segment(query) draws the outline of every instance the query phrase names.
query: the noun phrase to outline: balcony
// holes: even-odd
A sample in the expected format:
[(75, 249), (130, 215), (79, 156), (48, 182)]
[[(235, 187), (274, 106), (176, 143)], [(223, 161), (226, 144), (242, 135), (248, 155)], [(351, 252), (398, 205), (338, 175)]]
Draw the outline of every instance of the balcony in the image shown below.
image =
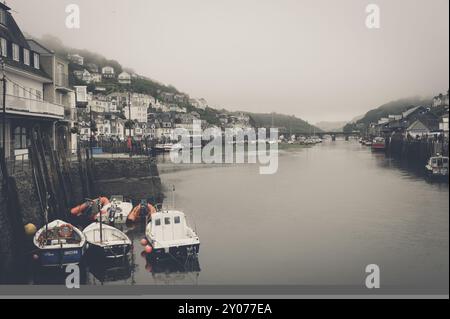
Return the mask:
[(57, 88), (68, 88), (70, 87), (69, 83), (69, 79), (68, 74), (60, 72), (56, 72), (55, 76), (55, 80), (54, 83)]
[(63, 106), (47, 102), (47, 101), (31, 99), (10, 95), (6, 94), (6, 110), (12, 112), (17, 112), (21, 114), (33, 116), (48, 117), (60, 119), (64, 119), (64, 108)]

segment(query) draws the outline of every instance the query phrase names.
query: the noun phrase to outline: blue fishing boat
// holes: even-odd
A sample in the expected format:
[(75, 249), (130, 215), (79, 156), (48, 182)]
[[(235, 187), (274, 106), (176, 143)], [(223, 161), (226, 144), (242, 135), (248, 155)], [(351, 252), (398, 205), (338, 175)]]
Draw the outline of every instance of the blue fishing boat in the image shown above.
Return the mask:
[(86, 237), (79, 229), (68, 223), (60, 220), (56, 220), (47, 224), (36, 232), (33, 242), (37, 249), (33, 257), (42, 266), (65, 266), (71, 264), (78, 264), (84, 254), (86, 245)]

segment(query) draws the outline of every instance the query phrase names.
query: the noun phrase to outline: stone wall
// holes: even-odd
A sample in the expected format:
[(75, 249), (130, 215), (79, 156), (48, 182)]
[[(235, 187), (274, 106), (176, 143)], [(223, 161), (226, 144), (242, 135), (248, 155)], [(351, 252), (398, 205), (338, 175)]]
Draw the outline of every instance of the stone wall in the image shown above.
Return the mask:
[(124, 159), (96, 159), (94, 169), (95, 187), (96, 193), (100, 196), (123, 195), (127, 198), (131, 199), (135, 202), (145, 199), (158, 203), (162, 201), (162, 196), (161, 182), (156, 164), (152, 162), (149, 158), (128, 158)]
[[(3, 196), (0, 196), (0, 232), (1, 236), (0, 245), (0, 283), (7, 282), (7, 278), (9, 277), (9, 271), (12, 267), (13, 263), (13, 256), (12, 252), (13, 248), (12, 237), (11, 226), (6, 213), (7, 206)], [(3, 195), (5, 190), (3, 188), (0, 184), (0, 194)]]

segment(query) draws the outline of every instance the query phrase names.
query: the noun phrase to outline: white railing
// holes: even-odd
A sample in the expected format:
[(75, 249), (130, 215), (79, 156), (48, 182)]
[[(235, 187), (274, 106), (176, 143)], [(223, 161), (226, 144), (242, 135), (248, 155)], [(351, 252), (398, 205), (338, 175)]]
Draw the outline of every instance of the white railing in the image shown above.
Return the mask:
[(59, 105), (47, 102), (47, 101), (31, 99), (10, 95), (6, 95), (6, 109), (9, 110), (29, 113), (33, 115), (46, 115), (55, 116), (59, 117), (64, 118), (64, 107)]

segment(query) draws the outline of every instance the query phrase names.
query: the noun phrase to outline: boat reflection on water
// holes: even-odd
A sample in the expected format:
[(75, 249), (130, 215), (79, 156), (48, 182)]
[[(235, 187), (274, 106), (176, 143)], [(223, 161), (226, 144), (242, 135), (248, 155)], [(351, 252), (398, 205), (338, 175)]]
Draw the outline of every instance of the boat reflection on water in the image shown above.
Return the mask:
[(147, 257), (143, 252), (142, 257), (146, 259), (146, 264), (145, 268), (147, 272), (150, 272), (155, 284), (160, 284), (164, 285), (171, 284), (184, 284), (197, 285), (199, 276), (201, 271), (199, 260), (197, 255), (192, 255), (185, 258), (170, 258), (158, 260)]
[[(67, 270), (66, 266), (56, 267), (42, 267), (38, 265), (33, 265), (30, 272), (29, 283), (35, 285), (66, 285), (68, 276), (73, 273), (73, 270)], [(79, 270), (80, 285), (86, 284), (87, 276), (87, 271), (86, 266), (83, 262), (77, 265)]]
[(132, 275), (134, 272), (135, 265), (133, 263), (129, 258), (120, 258), (122, 259), (107, 260), (99, 261), (98, 259), (90, 263), (88, 267), (88, 271), (87, 278), (88, 283), (94, 285), (98, 284), (102, 285), (106, 283), (118, 282), (123, 283), (128, 283), (133, 284), (134, 282)]

